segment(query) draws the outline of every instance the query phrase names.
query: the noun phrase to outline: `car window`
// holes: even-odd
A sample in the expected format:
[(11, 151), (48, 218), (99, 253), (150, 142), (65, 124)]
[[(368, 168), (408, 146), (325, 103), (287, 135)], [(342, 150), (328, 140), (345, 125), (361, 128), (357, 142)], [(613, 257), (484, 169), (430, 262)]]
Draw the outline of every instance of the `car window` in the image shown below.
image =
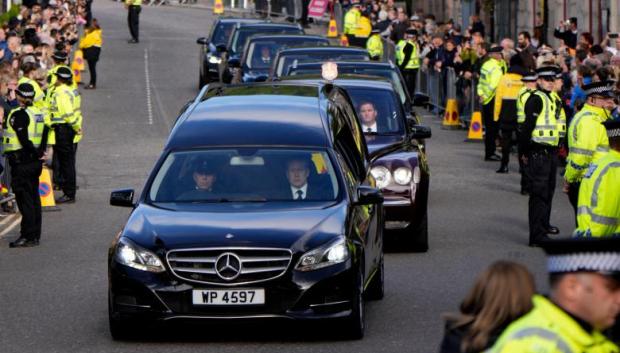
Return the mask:
[(251, 40), (246, 55), (246, 59), (244, 65), (249, 69), (267, 69), (271, 67), (271, 64), (277, 53), (281, 50), (288, 47), (315, 46), (326, 45), (330, 42), (324, 39), (308, 38), (298, 37), (300, 38), (281, 38), (274, 40), (267, 41), (265, 40)]
[(347, 91), (352, 100), (364, 133), (390, 134), (401, 133), (404, 131), (404, 118), (400, 101), (396, 97), (392, 91), (385, 89), (377, 89), (361, 87), (348, 87)]
[(330, 52), (326, 51), (324, 52), (303, 53), (297, 54), (297, 53), (289, 55), (287, 54), (281, 55), (278, 59), (276, 71), (277, 77), (280, 77), (287, 72), (289, 67), (304, 63), (311, 63), (328, 61), (370, 61), (368, 53), (364, 52), (356, 53), (345, 53), (336, 51)]
[(240, 148), (238, 149), (221, 149), (173, 152), (168, 155), (153, 180), (148, 195), (150, 202), (159, 203), (255, 202), (284, 201), (300, 202), (335, 200), (339, 195), (339, 185), (336, 172), (326, 151), (265, 148)]
[(242, 26), (240, 29), (236, 31), (232, 44), (232, 52), (236, 54), (241, 54), (248, 38), (255, 35), (270, 34), (303, 34), (303, 31), (297, 28), (291, 27), (279, 28), (281, 27), (272, 28), (250, 29), (244, 30)]
[(233, 30), (235, 22), (227, 23), (220, 22), (218, 26), (214, 30), (214, 32), (212, 36), (211, 43), (215, 45), (223, 44), (227, 43)]

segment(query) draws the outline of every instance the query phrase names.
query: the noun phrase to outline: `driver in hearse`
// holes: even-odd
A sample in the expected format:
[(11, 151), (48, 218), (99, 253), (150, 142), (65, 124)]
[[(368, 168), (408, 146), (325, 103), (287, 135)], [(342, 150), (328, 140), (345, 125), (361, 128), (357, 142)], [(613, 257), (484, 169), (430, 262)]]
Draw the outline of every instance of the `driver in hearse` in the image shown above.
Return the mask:
[(363, 133), (376, 133), (384, 130), (384, 127), (377, 123), (377, 116), (378, 114), (374, 104), (369, 101), (363, 101), (359, 106), (359, 116), (361, 121), (362, 129)]
[(215, 168), (209, 163), (205, 162), (201, 162), (193, 169), (192, 178), (195, 184), (193, 189), (183, 193), (179, 197), (180, 200), (196, 200), (207, 199), (214, 194), (214, 188), (217, 178)]

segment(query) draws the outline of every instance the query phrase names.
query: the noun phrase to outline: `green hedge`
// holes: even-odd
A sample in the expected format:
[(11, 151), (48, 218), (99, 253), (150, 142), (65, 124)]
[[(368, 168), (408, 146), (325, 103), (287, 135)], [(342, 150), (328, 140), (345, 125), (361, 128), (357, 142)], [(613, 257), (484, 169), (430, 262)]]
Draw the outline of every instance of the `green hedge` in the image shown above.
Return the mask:
[(7, 12), (0, 15), (0, 26), (3, 25), (4, 25), (8, 22), (10, 18), (15, 17), (17, 17), (19, 14), (19, 6), (12, 6), (10, 10)]

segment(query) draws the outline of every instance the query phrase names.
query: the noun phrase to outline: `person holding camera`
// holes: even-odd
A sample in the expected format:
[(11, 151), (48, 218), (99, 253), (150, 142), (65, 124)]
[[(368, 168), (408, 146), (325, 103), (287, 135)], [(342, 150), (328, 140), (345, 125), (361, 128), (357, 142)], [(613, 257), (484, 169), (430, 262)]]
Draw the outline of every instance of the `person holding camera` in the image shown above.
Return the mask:
[(577, 43), (577, 25), (578, 21), (576, 17), (571, 17), (570, 19), (565, 21), (561, 21), (559, 27), (556, 28), (554, 32), (554, 37), (559, 39), (563, 41), (565, 45), (572, 49), (576, 49)]

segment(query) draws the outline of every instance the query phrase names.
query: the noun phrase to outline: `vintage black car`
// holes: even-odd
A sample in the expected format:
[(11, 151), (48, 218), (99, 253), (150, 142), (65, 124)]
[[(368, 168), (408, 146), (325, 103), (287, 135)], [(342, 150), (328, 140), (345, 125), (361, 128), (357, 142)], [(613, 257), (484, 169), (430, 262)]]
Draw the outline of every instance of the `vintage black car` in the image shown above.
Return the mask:
[(342, 321), (338, 328), (343, 336), (361, 338), (365, 328), (364, 299), (383, 298), (383, 198), (371, 174), (368, 149), (348, 94), (342, 88), (328, 84), (306, 83), (271, 83), (264, 84), (220, 86), (206, 85), (194, 102), (180, 116), (141, 194), (134, 203), (133, 189), (112, 191), (110, 204), (133, 208), (128, 220), (109, 247), (109, 319), (112, 336), (117, 339), (129, 336), (149, 321), (248, 319), (325, 319)]
[(304, 63), (322, 63), (326, 61), (370, 61), (369, 53), (366, 49), (353, 47), (331, 46), (330, 47), (298, 48), (291, 48), (280, 51), (273, 62), (271, 79), (276, 79), (280, 77), (288, 71), (288, 67), (292, 65)]
[(206, 84), (210, 82), (216, 82), (220, 81), (219, 66), (222, 59), (222, 49), (225, 49), (235, 26), (240, 23), (260, 23), (265, 21), (259, 19), (241, 18), (218, 18), (214, 23), (208, 36), (197, 38), (197, 44), (201, 45), (199, 59), (199, 83), (198, 88), (200, 89)]
[(235, 26), (226, 47), (221, 46), (220, 50), (224, 53), (225, 60), (222, 60), (220, 67), (222, 82), (230, 84), (240, 65), (240, 61), (243, 54), (243, 50), (248, 39), (253, 36), (257, 35), (282, 34), (303, 35), (305, 33), (301, 25), (296, 24), (263, 23), (249, 24), (240, 23)]
[(238, 70), (238, 76), (233, 78), (232, 83), (249, 82), (261, 82), (267, 80), (274, 58), (279, 51), (291, 47), (305, 47), (328, 46), (330, 43), (328, 39), (322, 36), (302, 35), (290, 35), (280, 34), (278, 35), (258, 35), (250, 37), (246, 42), (240, 62), (240, 70)]
[[(404, 109), (390, 80), (373, 77), (364, 79), (356, 75), (342, 75), (333, 82), (338, 86), (345, 88), (351, 98), (362, 126), (373, 161), (371, 172), (384, 195), (385, 225), (386, 230), (402, 244), (400, 248), (412, 251), (428, 251), (428, 204), (430, 173), (423, 140), (431, 137), (431, 128), (419, 125), (419, 118)], [(317, 81), (319, 77), (309, 78), (290, 76), (284, 82), (300, 83)]]

